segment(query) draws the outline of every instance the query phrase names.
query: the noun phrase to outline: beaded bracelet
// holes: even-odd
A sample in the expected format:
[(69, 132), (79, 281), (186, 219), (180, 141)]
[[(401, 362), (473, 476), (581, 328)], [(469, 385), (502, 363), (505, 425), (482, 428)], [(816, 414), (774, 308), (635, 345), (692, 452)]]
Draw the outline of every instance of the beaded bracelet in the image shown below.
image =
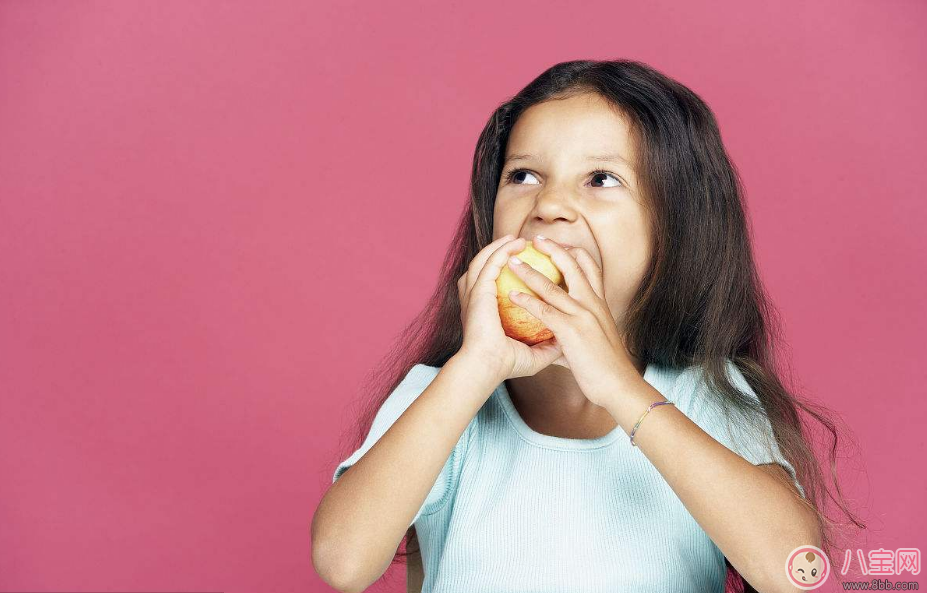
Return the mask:
[(634, 437), (637, 430), (646, 415), (655, 407), (661, 405), (676, 405), (672, 402), (668, 401), (659, 401), (652, 403), (639, 419), (633, 428), (629, 436), (630, 440), (632, 446), (636, 447), (637, 446), (634, 442)]

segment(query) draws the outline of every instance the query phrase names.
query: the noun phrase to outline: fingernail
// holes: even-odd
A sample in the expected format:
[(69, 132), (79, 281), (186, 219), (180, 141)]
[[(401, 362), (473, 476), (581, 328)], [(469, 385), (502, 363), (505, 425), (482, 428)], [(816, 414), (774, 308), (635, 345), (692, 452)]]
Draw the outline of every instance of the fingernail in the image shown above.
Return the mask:
[(516, 256), (511, 256), (509, 260), (511, 264), (516, 265), (518, 265), (522, 263), (520, 259)]
[(536, 237), (537, 239), (542, 241), (547, 240), (545, 239), (547, 238), (540, 234), (536, 235)]

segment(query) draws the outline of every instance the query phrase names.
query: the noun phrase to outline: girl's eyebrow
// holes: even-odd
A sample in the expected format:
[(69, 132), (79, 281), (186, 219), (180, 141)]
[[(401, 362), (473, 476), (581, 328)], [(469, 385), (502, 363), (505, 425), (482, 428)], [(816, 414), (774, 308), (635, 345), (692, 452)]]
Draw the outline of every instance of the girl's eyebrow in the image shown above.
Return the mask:
[[(586, 159), (589, 161), (611, 162), (624, 165), (630, 167), (630, 163), (621, 155), (617, 153), (611, 153), (613, 154), (595, 155), (587, 155)], [(505, 159), (504, 163), (506, 164), (511, 161), (536, 159), (537, 157), (531, 154), (512, 154)]]
[(630, 166), (627, 160), (621, 155), (617, 153), (601, 155), (593, 155), (587, 156), (587, 160), (608, 162), (612, 162), (626, 165)]
[(530, 160), (536, 158), (534, 155), (528, 154), (512, 154), (505, 159), (504, 163), (507, 163), (511, 161), (520, 160)]

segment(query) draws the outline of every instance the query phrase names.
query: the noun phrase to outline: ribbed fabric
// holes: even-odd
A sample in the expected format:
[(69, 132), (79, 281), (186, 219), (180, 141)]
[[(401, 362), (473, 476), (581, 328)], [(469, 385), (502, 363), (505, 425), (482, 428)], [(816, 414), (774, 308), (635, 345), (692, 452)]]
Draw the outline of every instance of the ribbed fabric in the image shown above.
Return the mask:
[[(631, 445), (621, 426), (597, 439), (569, 439), (540, 434), (531, 429), (517, 413), (504, 382), (498, 386), (466, 428), (414, 520), (421, 549), (424, 572), (423, 593), (581, 592), (723, 592), (726, 572), (723, 556), (643, 453)], [(703, 394), (706, 387), (695, 367), (674, 370), (650, 364), (643, 378), (711, 436), (752, 463), (781, 463), (794, 478), (794, 468), (781, 456), (768, 422), (758, 433), (742, 424), (728, 423), (722, 410)], [(363, 445), (335, 469), (333, 482), (367, 452), (434, 378), (441, 369), (420, 364), (414, 366), (381, 407)], [(727, 367), (736, 386), (756, 400), (756, 395), (730, 360)]]

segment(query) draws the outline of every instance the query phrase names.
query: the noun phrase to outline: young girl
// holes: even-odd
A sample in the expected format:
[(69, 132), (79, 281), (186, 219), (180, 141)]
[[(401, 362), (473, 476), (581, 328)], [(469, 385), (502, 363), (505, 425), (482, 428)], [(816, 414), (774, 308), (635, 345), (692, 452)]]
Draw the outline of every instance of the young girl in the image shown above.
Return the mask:
[[(469, 209), (452, 244), (438, 292), (393, 354), (394, 374), (361, 423), (361, 444), (338, 466), (312, 523), (313, 563), (324, 580), (341, 591), (362, 591), (386, 572), (404, 539), (419, 542), (420, 575), (410, 569), (409, 589), (427, 592), (704, 591), (795, 591), (785, 574), (788, 554), (804, 544), (832, 551), (831, 522), (820, 510), (825, 488), (798, 413), (800, 408), (823, 423), (836, 443), (837, 434), (823, 407), (800, 401), (778, 381), (770, 337), (770, 310), (752, 258), (740, 182), (727, 156), (712, 111), (691, 90), (643, 64), (631, 61), (572, 61), (552, 67), (494, 112), (476, 145)], [(500, 322), (495, 281), (506, 265), (536, 294), (511, 294), (512, 301), (543, 322), (556, 337), (530, 347), (505, 335)], [(565, 277), (566, 290), (512, 258), (528, 241), (549, 256)], [(865, 527), (841, 502), (840, 507), (857, 527)]]

